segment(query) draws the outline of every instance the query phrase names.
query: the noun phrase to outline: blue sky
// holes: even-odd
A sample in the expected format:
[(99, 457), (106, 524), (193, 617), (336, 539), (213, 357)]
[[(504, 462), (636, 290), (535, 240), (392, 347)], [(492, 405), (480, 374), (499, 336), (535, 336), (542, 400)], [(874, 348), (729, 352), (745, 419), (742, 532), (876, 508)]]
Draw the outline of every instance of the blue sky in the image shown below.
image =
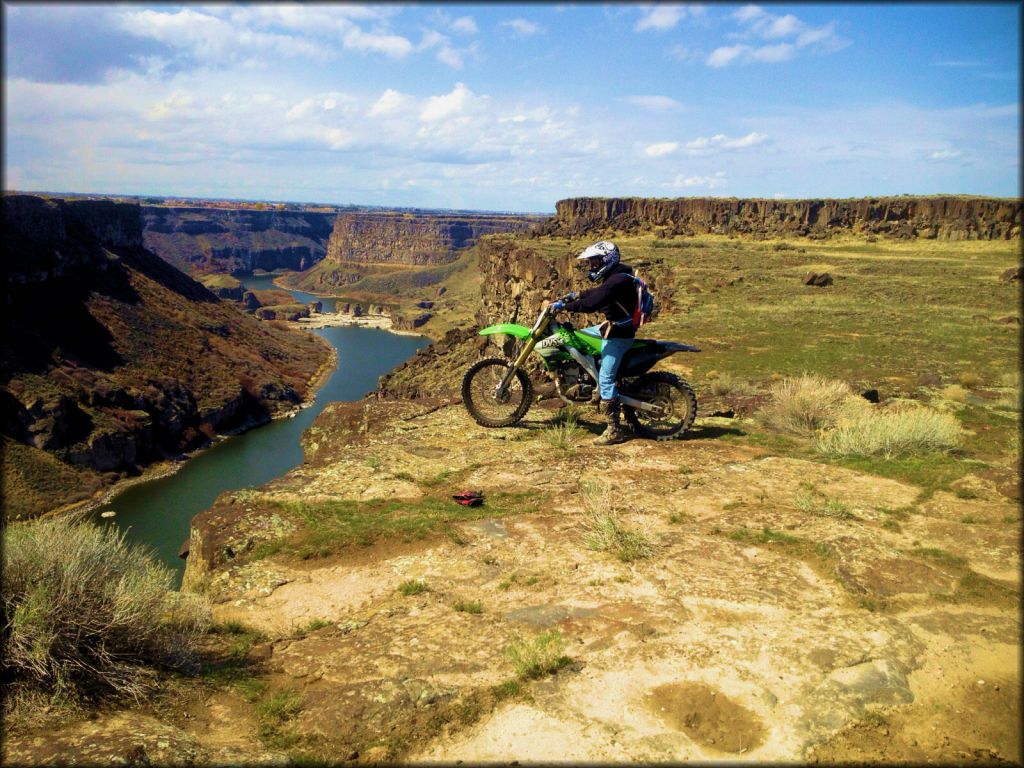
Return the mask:
[(927, 194), (1020, 195), (1020, 4), (860, 4), (384, 4), (57, 4), (4, 2), (4, 189), (551, 212), (557, 200), (575, 196), (807, 198)]

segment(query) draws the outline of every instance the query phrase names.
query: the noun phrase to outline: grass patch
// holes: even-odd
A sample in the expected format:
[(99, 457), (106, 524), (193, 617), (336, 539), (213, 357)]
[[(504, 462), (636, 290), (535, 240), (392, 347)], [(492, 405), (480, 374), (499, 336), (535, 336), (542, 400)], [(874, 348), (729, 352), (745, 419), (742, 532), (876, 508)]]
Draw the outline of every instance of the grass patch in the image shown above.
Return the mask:
[(301, 636), (314, 632), (325, 627), (332, 626), (333, 622), (327, 620), (322, 618), (314, 618), (309, 620), (306, 624), (299, 629), (297, 634)]
[(461, 612), (475, 614), (481, 614), (483, 611), (483, 604), (479, 601), (466, 601), (458, 600), (453, 605), (453, 609), (457, 612)]
[(429, 591), (428, 585), (424, 582), (420, 580), (411, 579), (403, 582), (397, 587), (397, 591), (404, 596), (410, 596), (427, 592)]
[(504, 650), (504, 656), (513, 666), (517, 680), (524, 681), (537, 678), (556, 672), (563, 667), (571, 663), (571, 659), (565, 655), (565, 642), (559, 630), (553, 629), (538, 635), (531, 639), (517, 638)]
[(889, 459), (882, 457), (825, 457), (831, 463), (860, 472), (902, 481), (919, 487), (923, 490), (915, 503), (919, 503), (929, 498), (938, 490), (951, 491), (953, 483), (976, 470), (976, 465), (972, 465), (950, 454), (940, 453), (899, 457)]
[(501, 581), (498, 585), (499, 590), (506, 591), (516, 582), (518, 577), (516, 572), (514, 572)]
[(282, 514), (300, 523), (299, 530), (287, 541), (280, 544), (279, 551), (305, 559), (326, 556), (353, 545), (368, 545), (382, 538), (400, 538), (404, 540), (420, 540), (432, 535), (447, 535), (458, 543), (464, 543), (451, 525), (460, 521), (496, 517), (537, 510), (537, 494), (497, 492), (488, 495), (486, 503), (478, 508), (458, 505), (446, 495), (429, 495), (414, 499), (401, 499), (360, 501), (342, 500), (319, 503), (295, 502), (274, 502)]
[(584, 544), (590, 549), (597, 551), (608, 551), (624, 562), (630, 562), (653, 555), (655, 546), (650, 536), (641, 530), (629, 528), (622, 524), (615, 509), (611, 506), (610, 483), (585, 480), (580, 485), (585, 505), (590, 513), (589, 519), (584, 522)]
[(524, 691), (522, 684), (518, 679), (509, 679), (495, 685), (491, 689), (492, 695), (496, 701), (501, 701), (510, 698), (514, 698), (520, 696)]
[(229, 621), (213, 625), (210, 630), (211, 634), (219, 636), (225, 640), (229, 656), (236, 659), (241, 658), (248, 654), (254, 645), (266, 640), (266, 636), (258, 630), (250, 628), (238, 621)]
[(973, 571), (966, 559), (940, 548), (924, 547), (915, 547), (906, 554), (933, 563), (957, 578), (952, 591), (947, 594), (938, 593), (933, 595), (937, 601), (954, 604), (972, 604), (991, 605), (1003, 608), (1019, 608), (1020, 592), (1015, 588)]
[(302, 698), (300, 694), (292, 692), (277, 693), (257, 706), (257, 715), (259, 723), (257, 734), (259, 738), (267, 748), (283, 750), (294, 746), (300, 739), (300, 735), (288, 726), (302, 708)]
[(798, 493), (794, 500), (794, 505), (799, 511), (817, 516), (832, 517), (838, 519), (850, 519), (854, 517), (847, 504), (838, 498), (832, 498), (818, 491), (805, 489)]
[(545, 430), (545, 438), (548, 445), (552, 447), (558, 456), (570, 456), (576, 453), (575, 443), (584, 431), (577, 422), (574, 415), (570, 414), (560, 423), (552, 425)]

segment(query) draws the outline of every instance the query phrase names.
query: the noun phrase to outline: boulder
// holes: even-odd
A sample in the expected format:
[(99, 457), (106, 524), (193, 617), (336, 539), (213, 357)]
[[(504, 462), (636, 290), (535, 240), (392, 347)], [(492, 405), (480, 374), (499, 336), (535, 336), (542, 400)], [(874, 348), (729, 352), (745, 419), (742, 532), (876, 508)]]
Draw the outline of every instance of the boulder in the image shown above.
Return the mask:
[(803, 276), (802, 281), (804, 285), (821, 287), (828, 286), (833, 284), (833, 277), (828, 273), (820, 273), (808, 272)]

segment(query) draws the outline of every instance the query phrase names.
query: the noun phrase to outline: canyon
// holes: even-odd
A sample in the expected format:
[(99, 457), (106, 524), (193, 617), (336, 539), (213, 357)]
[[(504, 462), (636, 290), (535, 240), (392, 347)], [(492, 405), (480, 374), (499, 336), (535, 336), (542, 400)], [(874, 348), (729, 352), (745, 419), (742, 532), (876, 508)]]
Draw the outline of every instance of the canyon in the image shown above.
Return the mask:
[[(221, 683), (169, 680), (153, 701), (49, 730), (43, 721), (5, 741), (5, 759), (40, 764), (71, 754), (88, 761), (131, 760), (184, 764), (338, 762), (572, 761), (577, 762), (1020, 762), (1020, 535), (1019, 408), (996, 406), (1013, 387), (998, 385), (1000, 374), (1018, 366), (1020, 281), (1006, 276), (1019, 261), (1021, 202), (866, 201), (666, 201), (621, 199), (562, 200), (556, 217), (528, 230), (483, 236), (472, 249), (473, 269), (443, 275), (429, 289), (459, 295), (474, 317), (465, 323), (438, 310), (431, 345), (381, 379), (375, 392), (361, 401), (329, 404), (302, 436), (303, 464), (262, 486), (224, 493), (193, 520), (184, 587), (210, 599), (214, 621), (236, 634), (211, 638), (213, 658), (244, 637)], [(662, 443), (636, 439), (604, 450), (590, 444), (602, 421), (588, 410), (570, 416), (542, 386), (534, 409), (514, 428), (490, 430), (474, 425), (459, 401), (460, 377), (471, 360), (512, 351), (507, 339), (478, 337), (476, 328), (496, 322), (531, 323), (543, 301), (590, 285), (573, 260), (583, 246), (599, 238), (616, 239), (627, 260), (651, 283), (659, 304), (650, 334), (700, 344), (702, 355), (671, 358), (663, 367), (695, 383), (699, 418), (684, 439)], [(959, 452), (902, 462), (827, 459), (800, 440), (774, 435), (755, 418), (771, 384), (809, 362), (823, 375), (873, 387), (880, 412), (933, 402), (962, 419), (967, 435)], [(602, 515), (651, 543), (648, 554), (630, 558), (593, 542)], [(552, 642), (552, 664), (539, 674), (517, 672), (515, 658)], [(293, 714), (269, 728), (264, 707), (283, 700), (296, 702)], [(466, 488), (482, 490), (481, 507), (461, 508), (451, 495)], [(968, 373), (980, 381), (960, 400), (942, 400)], [(835, 276), (817, 286), (802, 279), (810, 272)]]
[(219, 435), (257, 424), (297, 408), (315, 390), (317, 378), (332, 364), (329, 347), (316, 337), (257, 322), (145, 248), (139, 205), (102, 201), (46, 199), (24, 195), (4, 195), (3, 202), (7, 323), (0, 353), (0, 395), (4, 457), (5, 516), (15, 519), (46, 513), (67, 504), (86, 502), (111, 484), (206, 444)]

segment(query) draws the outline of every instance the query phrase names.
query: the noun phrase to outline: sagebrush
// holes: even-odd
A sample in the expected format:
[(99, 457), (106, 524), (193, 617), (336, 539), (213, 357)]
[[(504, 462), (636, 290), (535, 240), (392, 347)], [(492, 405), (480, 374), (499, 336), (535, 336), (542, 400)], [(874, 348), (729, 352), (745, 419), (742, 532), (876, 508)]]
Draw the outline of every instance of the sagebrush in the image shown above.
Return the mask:
[(946, 452), (959, 446), (963, 431), (957, 419), (951, 415), (923, 407), (911, 407), (891, 411), (869, 412), (839, 423), (835, 428), (819, 435), (815, 448), (823, 454), (839, 457), (851, 456), (880, 457), (888, 459), (925, 452)]
[(209, 628), (209, 607), (202, 597), (172, 591), (173, 571), (155, 561), (145, 549), (126, 542), (123, 531), (65, 517), (46, 519), (6, 528), (3, 558), (2, 620), (4, 628), (2, 670), (4, 684), (13, 701), (43, 698), (58, 702), (72, 702), (107, 694), (142, 695), (155, 677), (155, 667), (194, 668), (197, 662), (196, 641)]
[(769, 402), (757, 412), (757, 417), (766, 426), (778, 432), (805, 437), (812, 437), (821, 430), (833, 427), (844, 412), (868, 405), (867, 401), (854, 395), (850, 387), (846, 383), (812, 375), (806, 375), (795, 378), (787, 378), (771, 387)]

